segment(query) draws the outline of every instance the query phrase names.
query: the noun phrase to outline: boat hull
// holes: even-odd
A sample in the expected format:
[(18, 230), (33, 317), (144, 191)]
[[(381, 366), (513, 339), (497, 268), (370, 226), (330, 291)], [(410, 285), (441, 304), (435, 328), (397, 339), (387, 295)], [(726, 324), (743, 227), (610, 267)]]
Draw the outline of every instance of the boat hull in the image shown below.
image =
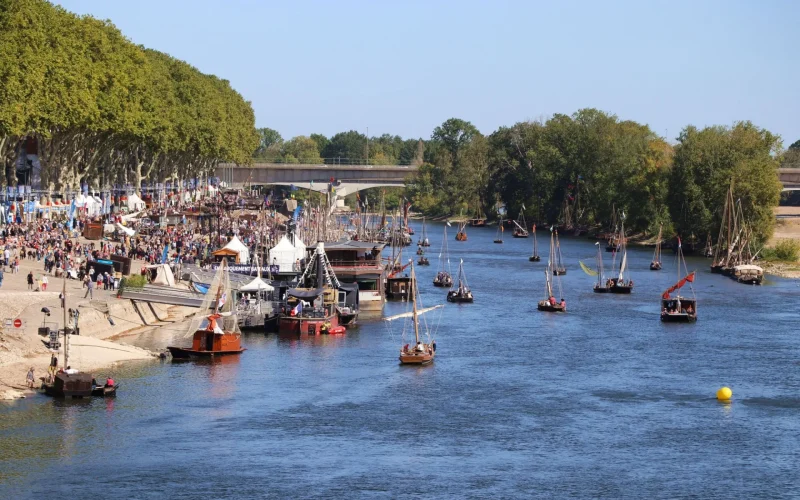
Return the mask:
[(610, 293), (610, 289), (609, 287), (595, 286), (593, 289), (594, 293)]
[(457, 292), (453, 293), (452, 292), (447, 294), (447, 301), (454, 303), (473, 303), (474, 299), (472, 296), (458, 296)]
[(650, 263), (650, 270), (653, 271), (657, 271), (662, 269), (662, 266), (660, 262)]
[(494, 240), (494, 243), (497, 244), (502, 244), (503, 242), (503, 240)]
[(420, 266), (429, 266), (430, 264), (430, 262), (426, 259), (424, 260), (420, 260), (416, 263)]
[(433, 284), (436, 287), (446, 287), (448, 288), (452, 286), (452, 280), (443, 280), (439, 281), (435, 280), (434, 279)]
[(175, 359), (182, 359), (205, 358), (217, 356), (240, 354), (246, 350), (244, 347), (237, 350), (225, 350), (215, 351), (195, 350), (188, 348), (184, 348), (172, 346), (168, 346), (167, 348), (170, 352), (174, 360)]
[(529, 258), (529, 262), (538, 262), (541, 260), (540, 256), (530, 256)]
[(435, 357), (435, 353), (430, 351), (428, 352), (416, 352), (408, 351), (410, 352), (401, 351), (399, 358), (400, 363), (406, 365), (423, 365), (432, 363)]
[(549, 301), (543, 300), (545, 301), (540, 301), (537, 305), (537, 310), (545, 312), (557, 312), (561, 313), (566, 312), (566, 309), (559, 304), (552, 305)]
[(516, 233), (514, 233), (513, 236), (515, 238), (528, 238), (529, 236), (528, 234)]
[(553, 270), (553, 274), (554, 276), (558, 276), (567, 274), (567, 270), (563, 268), (561, 269), (555, 269)]
[(610, 293), (619, 294), (630, 294), (632, 290), (632, 286), (620, 285), (614, 285), (609, 289)]
[(467, 234), (462, 232), (460, 232), (456, 234), (456, 238), (455, 236), (456, 241), (466, 241), (467, 239)]
[(697, 314), (690, 315), (685, 313), (673, 313), (675, 314), (662, 313), (660, 317), (662, 322), (671, 323), (693, 323), (697, 321)]

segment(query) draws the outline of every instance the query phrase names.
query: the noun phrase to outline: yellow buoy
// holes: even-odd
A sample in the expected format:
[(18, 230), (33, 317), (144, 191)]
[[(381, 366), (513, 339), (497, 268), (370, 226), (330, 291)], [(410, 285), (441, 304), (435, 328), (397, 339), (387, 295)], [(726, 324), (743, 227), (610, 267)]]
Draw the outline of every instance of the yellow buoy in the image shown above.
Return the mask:
[(732, 390), (728, 387), (721, 387), (717, 392), (717, 399), (720, 401), (728, 401), (731, 399), (732, 395)]

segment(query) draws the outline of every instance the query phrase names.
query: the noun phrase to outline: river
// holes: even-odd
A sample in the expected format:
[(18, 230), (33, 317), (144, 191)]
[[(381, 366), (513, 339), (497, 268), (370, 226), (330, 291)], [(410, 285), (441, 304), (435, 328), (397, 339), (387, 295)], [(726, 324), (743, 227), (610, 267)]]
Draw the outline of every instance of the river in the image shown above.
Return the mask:
[[(648, 271), (652, 250), (635, 248), (628, 251), (636, 290), (629, 296), (592, 294), (592, 279), (578, 268), (578, 259), (592, 266), (595, 248), (591, 239), (564, 237), (561, 242), (569, 273), (561, 278), (569, 312), (563, 315), (536, 312), (536, 301), (543, 297), (548, 234), (539, 232), (544, 261), (530, 264), (531, 240), (507, 238), (503, 245), (492, 244), (494, 229), (470, 228), (468, 242), (455, 242), (451, 228), (448, 242), (454, 274), (462, 257), (475, 304), (448, 305), (426, 317), (436, 327), (437, 357), (432, 367), (404, 367), (397, 364), (403, 326), (367, 319), (344, 336), (301, 339), (249, 334), (242, 341), (248, 350), (239, 357), (213, 363), (167, 361), (130, 364), (113, 372), (122, 385), (117, 400), (57, 401), (38, 396), (0, 406), (0, 498), (116, 498), (469, 497), (656, 497), (743, 498), (800, 496), (800, 337), (798, 333), (800, 282), (770, 277), (763, 286), (747, 286), (708, 272), (708, 259), (688, 259), (689, 269), (697, 269), (698, 322), (693, 325), (660, 323), (659, 294), (678, 279), (673, 254), (665, 252), (662, 272)], [(443, 226), (429, 225), (431, 267), (418, 269), (424, 306), (444, 302), (446, 291), (431, 286)], [(188, 341), (179, 325), (145, 334), (131, 343), (153, 348)], [(716, 402), (715, 391), (725, 384), (734, 390), (730, 404)], [(384, 314), (405, 311), (405, 303), (387, 303)]]

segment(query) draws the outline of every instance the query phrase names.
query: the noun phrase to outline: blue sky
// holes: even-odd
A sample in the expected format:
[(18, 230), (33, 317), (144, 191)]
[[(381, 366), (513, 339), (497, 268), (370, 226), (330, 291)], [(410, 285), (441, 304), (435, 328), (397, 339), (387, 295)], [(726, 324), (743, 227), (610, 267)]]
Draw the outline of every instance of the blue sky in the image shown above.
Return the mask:
[(800, 2), (790, 0), (740, 1), (470, 1), (354, 1), (160, 0), (64, 0), (55, 2), (74, 12), (111, 20), (134, 42), (163, 51), (228, 80), (254, 106), (257, 124), (277, 129), (285, 138), (313, 133), (331, 134), (352, 129), (376, 135), (390, 133), (408, 137), (429, 137), (434, 127), (452, 116), (470, 120), (486, 135), (502, 126), (592, 106), (651, 126), (654, 131), (673, 140), (685, 125), (729, 125), (744, 118), (783, 136), (785, 147), (800, 138), (800, 29)]

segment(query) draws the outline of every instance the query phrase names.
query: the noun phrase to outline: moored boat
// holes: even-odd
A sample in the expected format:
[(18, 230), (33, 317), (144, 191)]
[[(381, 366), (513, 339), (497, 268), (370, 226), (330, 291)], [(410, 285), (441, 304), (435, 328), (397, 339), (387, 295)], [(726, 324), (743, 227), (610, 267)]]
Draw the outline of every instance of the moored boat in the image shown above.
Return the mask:
[[(245, 350), (240, 344), (241, 336), (236, 315), (236, 307), (234, 302), (229, 279), (227, 259), (223, 259), (218, 269), (195, 319), (190, 324), (189, 331), (193, 338), (191, 347), (173, 346), (166, 346), (174, 359), (180, 359), (199, 358), (240, 354)], [(198, 323), (204, 318), (207, 325), (202, 329)]]
[[(675, 284), (663, 293), (661, 299), (661, 311), (660, 318), (662, 322), (693, 322), (697, 321), (697, 301), (693, 287), (693, 283), (695, 279), (696, 275), (695, 271), (688, 273), (684, 256), (682, 251), (680, 238), (678, 238), (677, 250), (678, 254), (678, 261), (677, 268), (678, 276), (680, 276), (682, 270), (686, 273), (685, 277), (681, 279)], [(687, 284), (689, 285), (693, 297), (683, 297), (679, 294), (671, 298), (671, 293), (679, 290)]]
[[(560, 280), (559, 275), (555, 273), (553, 262), (555, 252), (554, 235), (555, 231), (551, 228), (550, 251), (548, 261), (548, 265), (545, 271), (546, 284), (545, 289), (546, 294), (545, 299), (538, 302), (537, 309), (544, 312), (566, 312), (566, 302), (563, 296), (563, 291)], [(561, 297), (561, 299), (558, 303), (553, 292), (553, 276), (555, 276)]]
[[(560, 243), (558, 235), (558, 230), (555, 230), (552, 232), (555, 236), (555, 257), (553, 257), (553, 253), (551, 253), (551, 259), (555, 258), (552, 268), (553, 274), (557, 276), (564, 275), (568, 272), (563, 262), (563, 259), (560, 247)], [(552, 243), (552, 234), (551, 236), (551, 245)]]
[(450, 264), (447, 243), (447, 225), (445, 225), (443, 231), (442, 246), (438, 258), (439, 261), (437, 269), (437, 273), (433, 280), (433, 285), (437, 287), (451, 287), (453, 282), (450, 270)]
[(663, 227), (660, 225), (657, 239), (653, 257), (650, 264), (650, 270), (656, 271), (662, 269), (661, 254), (662, 233)]
[(538, 252), (538, 245), (536, 233), (536, 224), (532, 225), (533, 245), (533, 249), (532, 254), (529, 258), (529, 262), (540, 262), (541, 258)]
[(495, 239), (494, 238), (494, 243), (497, 244), (502, 244), (503, 242), (503, 237), (504, 229), (503, 222), (501, 219), (498, 224), (498, 226)]
[(621, 255), (620, 264), (618, 275), (609, 279), (609, 292), (619, 294), (630, 294), (633, 288), (634, 284), (627, 271), (627, 249), (624, 225), (624, 220), (625, 216), (623, 212), (620, 218), (620, 233), (621, 238), (620, 245), (620, 251)]
[(458, 282), (458, 286), (450, 289), (447, 295), (447, 301), (455, 303), (472, 303), (474, 299), (471, 291), (467, 283), (467, 282), (463, 267), (463, 258), (460, 261), (457, 280)]
[(528, 238), (529, 234), (526, 223), (524, 215), (524, 204), (519, 214), (518, 219), (513, 221), (515, 226), (512, 235), (515, 238)]

